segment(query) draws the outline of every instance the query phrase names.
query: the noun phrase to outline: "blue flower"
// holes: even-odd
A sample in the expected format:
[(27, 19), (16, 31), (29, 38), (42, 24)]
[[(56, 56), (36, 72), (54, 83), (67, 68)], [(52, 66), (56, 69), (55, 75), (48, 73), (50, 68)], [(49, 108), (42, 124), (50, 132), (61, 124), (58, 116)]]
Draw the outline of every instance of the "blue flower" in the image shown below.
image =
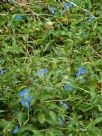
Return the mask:
[(26, 103), (24, 99), (21, 99), (20, 101), (21, 105), (25, 106)]
[(29, 106), (28, 102), (27, 102), (23, 99), (21, 99), (20, 101), (21, 105), (26, 107), (28, 110)]
[(81, 74), (85, 74), (86, 70), (84, 69), (82, 69)]
[(22, 20), (22, 16), (15, 16), (16, 20), (21, 21)]
[(60, 101), (60, 104), (66, 111), (69, 107), (67, 104), (62, 101)]
[(43, 78), (44, 78), (46, 73), (48, 73), (48, 69), (44, 68), (45, 69), (41, 69), (37, 70), (37, 76), (39, 76)]
[(48, 73), (48, 69), (43, 69), (43, 71), (45, 74)]
[(16, 134), (18, 132), (19, 128), (19, 126), (17, 124), (14, 129), (14, 130), (11, 131), (12, 134)]
[(69, 90), (72, 91), (74, 89), (71, 87), (69, 87)]
[(68, 90), (72, 91), (73, 89), (70, 85), (66, 84), (65, 86), (64, 84), (64, 89), (67, 91)]
[(25, 98), (27, 102), (30, 102), (31, 101), (31, 97), (27, 96)]
[(65, 90), (68, 90), (69, 86), (66, 84), (64, 87)]
[(64, 2), (63, 5), (66, 10), (70, 10), (70, 8), (74, 5), (72, 3), (68, 3)]
[(4, 68), (3, 70), (0, 70), (0, 76), (6, 73), (7, 69)]
[(82, 67), (80, 67), (79, 66), (78, 71), (76, 74), (77, 78), (78, 77), (81, 75), (85, 74), (86, 73), (86, 69)]
[(76, 76), (79, 77), (80, 75), (80, 73), (76, 73)]
[(81, 67), (78, 68), (78, 73), (79, 71), (82, 75), (83, 74), (86, 72), (85, 68)]
[(37, 75), (40, 76), (42, 73), (43, 72), (41, 68), (40, 70), (37, 71)]
[(63, 125), (63, 121), (61, 117), (58, 117), (58, 122), (61, 127), (63, 127), (64, 123)]
[(22, 90), (24, 91), (19, 92), (19, 96), (22, 97), (26, 95), (28, 95), (26, 94), (30, 91), (26, 89)]
[(2, 72), (4, 71), (0, 70), (0, 76), (4, 73)]
[(63, 106), (66, 111), (69, 107), (66, 103), (63, 103)]
[(29, 105), (26, 101), (25, 107), (28, 109), (29, 107)]
[(54, 15), (56, 10), (56, 8), (52, 7), (48, 7), (48, 11), (52, 14)]
[(91, 15), (87, 21), (87, 22), (91, 22), (94, 18), (95, 20), (95, 16)]
[[(26, 95), (28, 94), (28, 92), (30, 91), (26, 89), (25, 89), (23, 91), (19, 93), (19, 97), (21, 97), (20, 100), (21, 105), (26, 107), (28, 110), (29, 106), (29, 102), (31, 101), (31, 97)], [(23, 98), (22, 99), (22, 97), (23, 97)]]

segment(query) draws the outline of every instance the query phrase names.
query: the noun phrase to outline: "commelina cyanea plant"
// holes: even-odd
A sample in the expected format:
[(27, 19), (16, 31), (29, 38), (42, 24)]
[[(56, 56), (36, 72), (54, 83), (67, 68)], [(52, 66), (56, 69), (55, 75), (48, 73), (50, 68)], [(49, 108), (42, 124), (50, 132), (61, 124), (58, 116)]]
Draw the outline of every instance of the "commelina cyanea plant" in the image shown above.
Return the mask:
[(1, 0), (0, 3), (0, 136), (72, 136), (102, 136), (102, 67), (101, 63), (102, 59), (102, 7), (102, 0), (95, 1), (89, 0), (47, 0), (43, 1), (25, 0)]

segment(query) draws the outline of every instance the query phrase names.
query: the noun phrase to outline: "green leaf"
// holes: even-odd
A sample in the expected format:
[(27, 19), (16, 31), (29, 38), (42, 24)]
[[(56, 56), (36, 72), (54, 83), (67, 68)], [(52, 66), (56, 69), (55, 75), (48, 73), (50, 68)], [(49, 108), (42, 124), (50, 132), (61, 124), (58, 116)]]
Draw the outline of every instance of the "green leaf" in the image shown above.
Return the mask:
[(102, 116), (100, 117), (99, 117), (94, 120), (93, 120), (88, 124), (87, 129), (92, 128), (90, 127), (94, 126), (99, 123), (102, 122)]
[(50, 111), (49, 114), (53, 121), (55, 122), (57, 119), (57, 115), (54, 113), (56, 112)]
[(98, 108), (101, 113), (102, 111), (102, 105), (98, 105)]
[(53, 98), (53, 97), (52, 93), (48, 92), (45, 92), (41, 94), (38, 96), (38, 100), (39, 99), (42, 101), (47, 100)]
[(38, 115), (38, 119), (41, 124), (43, 124), (45, 121), (45, 114), (42, 113)]
[(22, 112), (18, 112), (17, 115), (17, 119), (19, 123), (20, 126), (22, 126), (24, 120), (24, 116)]
[(29, 132), (35, 135), (36, 136), (40, 136), (40, 131), (35, 128), (34, 127), (34, 126), (30, 124), (28, 125), (23, 127), (22, 126), (20, 130), (20, 134), (25, 134), (23, 133)]

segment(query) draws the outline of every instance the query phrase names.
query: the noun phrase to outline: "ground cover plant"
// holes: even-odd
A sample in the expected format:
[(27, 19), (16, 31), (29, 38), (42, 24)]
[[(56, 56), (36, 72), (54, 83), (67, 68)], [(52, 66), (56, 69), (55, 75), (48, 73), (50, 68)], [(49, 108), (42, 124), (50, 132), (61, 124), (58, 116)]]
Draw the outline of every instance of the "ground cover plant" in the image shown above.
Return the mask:
[(0, 3), (0, 136), (72, 136), (102, 136), (102, 14), (102, 0), (88, 0), (38, 0), (1, 0)]

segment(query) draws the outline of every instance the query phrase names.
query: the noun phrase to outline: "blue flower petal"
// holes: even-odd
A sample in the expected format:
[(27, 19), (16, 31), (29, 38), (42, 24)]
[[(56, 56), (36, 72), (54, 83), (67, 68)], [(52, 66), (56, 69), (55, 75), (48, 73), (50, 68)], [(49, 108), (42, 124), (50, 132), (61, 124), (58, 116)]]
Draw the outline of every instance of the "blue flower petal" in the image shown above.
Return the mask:
[(23, 91), (19, 92), (19, 96), (22, 97), (26, 95), (29, 91), (30, 90), (24, 89)]
[(79, 67), (78, 70), (80, 73), (83, 69), (83, 67)]
[(80, 76), (81, 74), (85, 74), (86, 70), (84, 67), (79, 67), (78, 69), (78, 73), (77, 71), (76, 76)]
[(22, 19), (22, 16), (15, 16), (15, 19), (19, 21), (23, 20)]
[(45, 69), (41, 69), (37, 70), (37, 76), (39, 76), (43, 78), (45, 78), (45, 75), (48, 71), (48, 69), (44, 68)]
[(41, 77), (44, 78), (45, 78), (45, 75), (43, 73)]
[(25, 96), (29, 91), (30, 90), (24, 89), (23, 92)]
[(61, 127), (63, 127), (64, 123), (63, 125), (63, 121), (61, 117), (58, 117), (58, 122)]
[(79, 77), (80, 75), (79, 71), (78, 73), (77, 71), (76, 76)]
[(60, 117), (58, 117), (58, 121), (61, 122), (62, 120), (62, 118)]
[(73, 91), (73, 89), (74, 88), (70, 87), (70, 91)]
[(11, 130), (13, 131), (10, 133), (15, 134), (18, 132), (19, 128), (19, 126), (17, 124), (14, 129), (15, 130)]
[(70, 10), (70, 8), (74, 5), (72, 3), (68, 3), (64, 2), (63, 5), (66, 10)]
[(20, 100), (21, 105), (25, 106), (26, 104), (25, 100), (23, 99)]
[(43, 69), (44, 74), (48, 73), (48, 69)]
[(19, 96), (22, 97), (24, 96), (24, 92), (19, 92)]
[(67, 91), (69, 89), (69, 85), (67, 83), (64, 87), (65, 90)]
[(28, 110), (29, 106), (28, 102), (27, 102), (23, 99), (21, 99), (20, 101), (21, 105), (26, 107)]
[(37, 76), (40, 76), (42, 74), (43, 70), (42, 69), (38, 69), (40, 70), (37, 70)]
[(4, 73), (2, 72), (4, 71), (0, 70), (0, 76)]
[(67, 104), (62, 101), (60, 101), (60, 104), (66, 111), (69, 107)]
[(29, 105), (26, 101), (25, 107), (28, 109), (29, 107)]
[(68, 90), (72, 91), (73, 89), (70, 85), (66, 84), (65, 86), (64, 84), (64, 89), (67, 91)]
[(30, 96), (26, 96), (25, 98), (27, 102), (30, 102), (31, 101), (31, 97)]
[(66, 111), (69, 107), (65, 102), (63, 105), (63, 106)]
[(49, 12), (54, 15), (55, 14), (56, 8), (52, 7), (48, 7)]
[(87, 22), (91, 22), (94, 18), (95, 20), (95, 16), (91, 15), (87, 21)]
[(80, 72), (83, 74), (85, 74), (86, 70), (84, 69)]

